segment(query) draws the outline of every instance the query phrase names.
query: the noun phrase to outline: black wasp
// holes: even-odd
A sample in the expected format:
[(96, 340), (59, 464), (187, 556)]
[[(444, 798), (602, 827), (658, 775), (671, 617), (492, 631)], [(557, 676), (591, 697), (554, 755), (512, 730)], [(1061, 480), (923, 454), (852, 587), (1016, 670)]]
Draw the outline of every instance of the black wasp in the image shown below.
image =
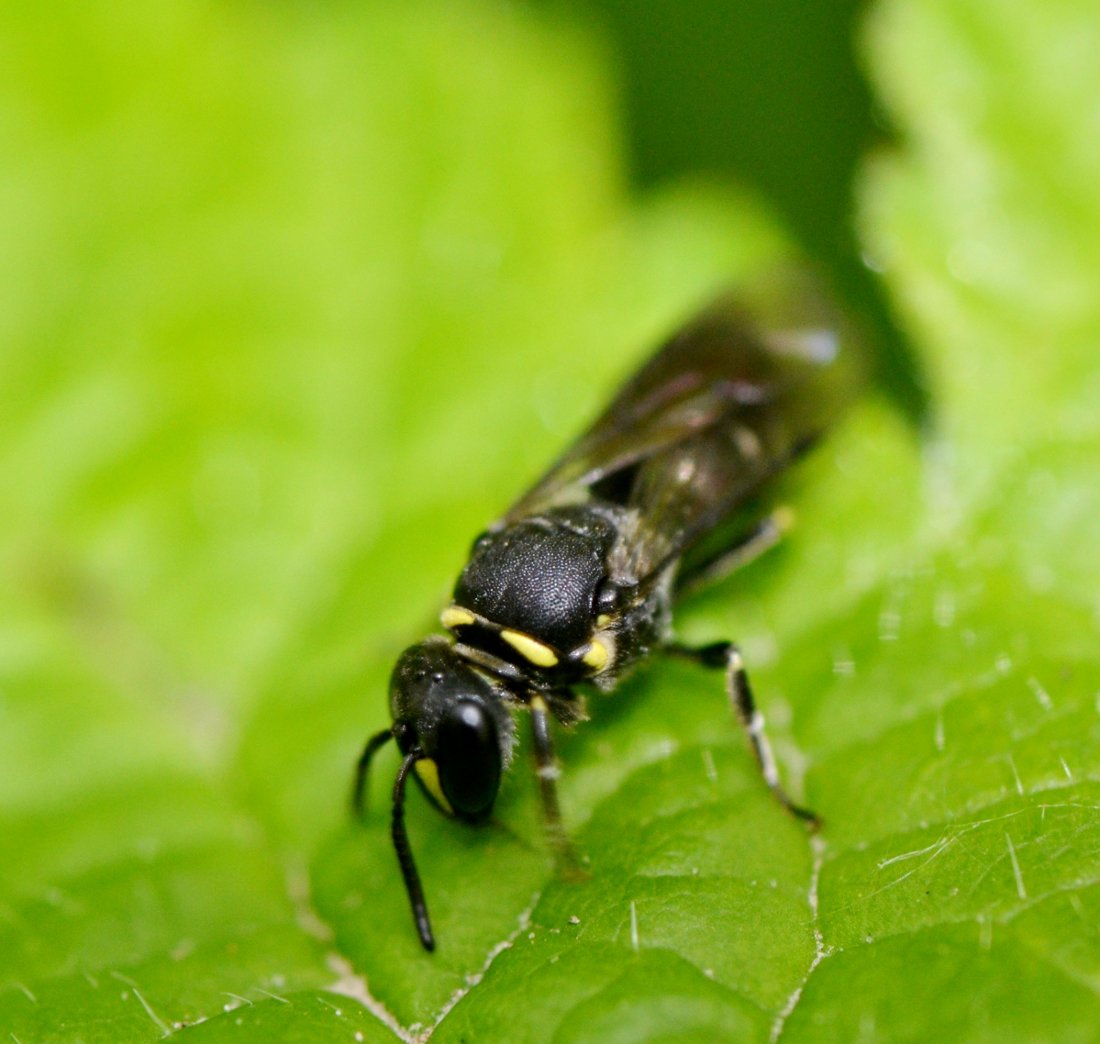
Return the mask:
[(730, 299), (711, 307), (670, 340), (629, 380), (591, 427), (507, 513), (476, 540), (440, 621), (450, 635), (429, 637), (401, 654), (389, 682), (393, 726), (370, 738), (358, 763), (353, 802), (359, 813), (372, 756), (392, 738), (403, 754), (393, 789), (392, 837), (420, 939), (428, 951), (436, 945), (404, 822), (405, 790), (410, 771), (438, 809), (469, 824), (487, 821), (514, 749), (516, 708), (529, 710), (542, 806), (549, 838), (563, 867), (574, 865), (559, 811), (550, 718), (568, 726), (584, 717), (583, 699), (573, 691), (579, 683), (610, 692), (642, 658), (658, 648), (725, 671), (728, 694), (767, 782), (781, 803), (795, 815), (815, 823), (814, 814), (795, 805), (783, 791), (737, 646), (729, 641), (691, 648), (673, 641), (671, 608), (686, 592), (721, 577), (775, 543), (783, 531), (783, 515), (758, 504), (765, 486), (824, 431), (848, 396), (850, 383), (833, 360), (842, 332), (820, 297), (800, 278), (795, 289), (773, 296), (771, 315)]

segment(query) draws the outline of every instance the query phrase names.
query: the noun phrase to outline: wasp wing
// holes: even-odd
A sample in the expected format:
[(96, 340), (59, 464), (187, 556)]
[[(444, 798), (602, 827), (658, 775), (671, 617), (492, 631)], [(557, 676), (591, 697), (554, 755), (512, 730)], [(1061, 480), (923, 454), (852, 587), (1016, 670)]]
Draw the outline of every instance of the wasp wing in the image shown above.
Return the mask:
[(826, 428), (852, 393), (852, 372), (835, 361), (843, 330), (818, 289), (799, 273), (796, 283), (774, 281), (780, 292), (749, 305), (742, 299), (727, 297), (715, 303), (671, 339), (622, 387), (605, 411), (500, 522), (503, 526), (560, 505), (582, 502), (596, 495), (632, 508), (633, 532), (626, 533), (610, 565), (620, 579), (640, 583), (715, 529)]

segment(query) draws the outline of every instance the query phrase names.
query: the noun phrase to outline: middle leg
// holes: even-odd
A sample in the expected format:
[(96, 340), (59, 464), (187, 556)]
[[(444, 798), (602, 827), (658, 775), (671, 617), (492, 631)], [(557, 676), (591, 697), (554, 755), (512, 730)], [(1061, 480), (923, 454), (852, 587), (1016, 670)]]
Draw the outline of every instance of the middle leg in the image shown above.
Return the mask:
[(560, 770), (554, 753), (550, 727), (551, 715), (545, 697), (535, 694), (528, 704), (531, 715), (534, 753), (546, 836), (555, 854), (559, 869), (567, 877), (582, 876), (576, 854), (563, 825), (556, 785)]
[(812, 811), (795, 803), (782, 787), (773, 753), (765, 729), (764, 717), (756, 706), (740, 650), (734, 642), (718, 642), (696, 648), (673, 643), (667, 651), (708, 667), (725, 669), (727, 694), (740, 722), (745, 729), (756, 761), (766, 782), (780, 803), (793, 815), (807, 822), (812, 830), (820, 827), (820, 818)]

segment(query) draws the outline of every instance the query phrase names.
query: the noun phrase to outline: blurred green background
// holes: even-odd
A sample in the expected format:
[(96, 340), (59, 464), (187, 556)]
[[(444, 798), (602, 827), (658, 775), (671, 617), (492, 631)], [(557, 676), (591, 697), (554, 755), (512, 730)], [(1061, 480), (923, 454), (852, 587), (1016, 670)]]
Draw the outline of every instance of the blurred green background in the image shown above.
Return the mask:
[(855, 184), (868, 150), (893, 139), (893, 127), (867, 86), (858, 49), (865, 2), (844, 0), (807, 4), (792, 0), (748, 0), (727, 4), (707, 0), (639, 5), (612, 0), (594, 0), (590, 3), (542, 0), (541, 7), (578, 17), (605, 41), (618, 87), (628, 173), (633, 184), (647, 190), (684, 177), (732, 181), (751, 188), (777, 214), (788, 234), (825, 269), (846, 303), (870, 331), (874, 370), (880, 385), (917, 426), (934, 429), (934, 412), (923, 368), (878, 281), (869, 273), (863, 247), (855, 233)]
[[(14, 1041), (277, 1040), (1094, 1040), (1100, 977), (1100, 766), (1098, 558), (1100, 184), (1100, 29), (1088, 0), (852, 3), (508, 4), (494, 0), (233, 4), (6, 4), (0, 20), (0, 1026)], [(562, 741), (564, 809), (594, 873), (583, 887), (557, 881), (544, 850), (524, 753), (501, 795), (499, 828), (466, 832), (410, 800), (410, 825), (441, 945), (430, 959), (418, 949), (388, 839), (384, 756), (365, 827), (346, 820), (349, 774), (364, 737), (386, 722), (385, 680), (402, 646), (430, 630), (471, 538), (535, 476), (658, 338), (718, 287), (745, 281), (796, 250), (816, 258), (869, 329), (877, 386), (786, 489), (801, 524), (783, 548), (685, 608), (677, 624), (688, 639), (741, 641), (790, 785), (826, 818), (812, 843), (764, 791), (712, 677), (682, 664), (657, 663)]]

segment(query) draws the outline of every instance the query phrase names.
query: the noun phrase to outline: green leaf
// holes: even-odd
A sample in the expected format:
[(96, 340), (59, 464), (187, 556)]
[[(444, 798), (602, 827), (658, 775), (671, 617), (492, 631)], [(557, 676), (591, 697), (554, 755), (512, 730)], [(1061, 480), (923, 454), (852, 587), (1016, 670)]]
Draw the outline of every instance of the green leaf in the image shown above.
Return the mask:
[(825, 819), (812, 838), (772, 800), (729, 718), (720, 678), (687, 664), (660, 661), (592, 708), (592, 721), (561, 738), (563, 806), (590, 873), (580, 884), (557, 879), (544, 847), (525, 749), (504, 788), (493, 828), (466, 830), (410, 798), (409, 825), (440, 944), (431, 957), (418, 946), (387, 832), (392, 750), (379, 756), (366, 825), (347, 821), (346, 792), (362, 740), (385, 723), (387, 672), (400, 649), (429, 629), (471, 537), (548, 462), (649, 344), (717, 285), (766, 265), (785, 249), (766, 218), (735, 193), (685, 185), (633, 205), (625, 196), (603, 57), (585, 35), (515, 9), (426, 2), (326, 8), (72, 5), (0, 15), (0, 282), (7, 290), (0, 314), (0, 863), (0, 1023), (16, 1041), (271, 1040), (612, 1040), (1093, 1039), (1100, 978), (1100, 682), (1097, 532), (1100, 387), (1094, 360), (1100, 336), (1096, 28), (1086, 4), (883, 3), (868, 27), (870, 64), (906, 144), (869, 165), (861, 220), (868, 249), (913, 325), (936, 379), (943, 428), (927, 453), (881, 402), (863, 403), (785, 488), (801, 523), (785, 546), (685, 607), (677, 623), (688, 640), (739, 639), (788, 781)]

